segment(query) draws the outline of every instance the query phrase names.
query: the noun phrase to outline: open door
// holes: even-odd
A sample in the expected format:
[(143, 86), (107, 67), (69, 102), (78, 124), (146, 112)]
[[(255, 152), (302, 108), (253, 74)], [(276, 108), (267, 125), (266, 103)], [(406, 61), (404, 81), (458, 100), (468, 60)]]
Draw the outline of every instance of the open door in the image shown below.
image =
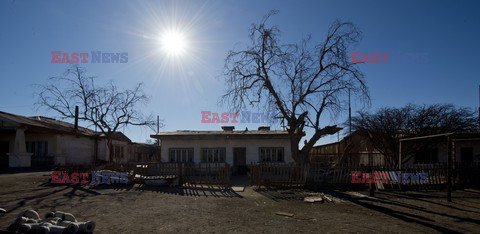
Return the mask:
[(236, 175), (245, 175), (247, 171), (246, 158), (246, 148), (233, 148), (233, 173)]

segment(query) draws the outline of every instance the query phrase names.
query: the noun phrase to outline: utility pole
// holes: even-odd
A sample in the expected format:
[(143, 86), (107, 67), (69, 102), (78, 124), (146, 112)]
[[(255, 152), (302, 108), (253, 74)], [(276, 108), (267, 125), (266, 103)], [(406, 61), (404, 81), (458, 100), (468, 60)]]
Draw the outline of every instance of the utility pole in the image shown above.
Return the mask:
[[(159, 124), (160, 126), (159, 122), (160, 120), (159, 119), (159, 115), (157, 115), (157, 129), (156, 134), (160, 133), (159, 132)], [(161, 140), (157, 139), (157, 147), (161, 146), (160, 145), (160, 141)]]
[(94, 156), (95, 158), (94, 163), (97, 163), (98, 159), (98, 135), (97, 131), (98, 117), (98, 108), (95, 108), (95, 125), (94, 123), (95, 129), (95, 144), (94, 142), (95, 152)]
[(349, 135), (353, 134), (352, 133), (352, 127), (351, 112), (351, 100), (350, 91), (350, 87), (348, 90), (349, 99), (349, 103), (348, 101), (349, 105)]
[(479, 126), (478, 126), (480, 130), (480, 84), (479, 86), (479, 100), (478, 115), (478, 122)]

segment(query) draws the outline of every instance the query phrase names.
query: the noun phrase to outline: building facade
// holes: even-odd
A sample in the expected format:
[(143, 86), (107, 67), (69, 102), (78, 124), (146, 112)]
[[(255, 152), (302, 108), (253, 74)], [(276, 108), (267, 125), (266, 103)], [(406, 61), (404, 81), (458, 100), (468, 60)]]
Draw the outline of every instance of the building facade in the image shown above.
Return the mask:
[[(4, 112), (0, 112), (0, 169), (15, 167), (49, 167), (57, 165), (90, 165), (94, 163), (114, 161), (120, 163), (124, 163), (129, 161), (133, 158), (132, 154), (138, 151), (136, 145), (122, 133), (118, 132), (114, 133), (112, 137), (112, 147), (107, 147), (107, 142), (104, 135), (80, 126), (46, 117), (38, 116), (30, 117), (22, 116)], [(110, 158), (110, 150), (112, 150), (113, 159)], [(146, 148), (142, 144), (141, 148)]]
[(261, 127), (257, 130), (234, 131), (234, 127), (222, 127), (224, 131), (188, 131), (162, 132), (150, 136), (161, 141), (161, 162), (168, 162), (205, 163), (227, 163), (240, 170), (248, 165), (252, 163), (288, 163), (293, 162), (291, 155), (289, 138), (287, 131), (273, 131), (268, 127)]

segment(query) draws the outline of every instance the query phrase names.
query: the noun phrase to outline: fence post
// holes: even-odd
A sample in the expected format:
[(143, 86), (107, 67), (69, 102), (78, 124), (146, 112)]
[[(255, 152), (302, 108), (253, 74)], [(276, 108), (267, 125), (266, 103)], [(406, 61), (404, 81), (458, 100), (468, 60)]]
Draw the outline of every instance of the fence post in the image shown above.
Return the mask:
[(452, 201), (451, 196), (451, 192), (452, 174), (452, 170), (451, 170), (453, 158), (452, 157), (452, 143), (450, 135), (447, 139), (448, 149), (447, 172), (447, 201), (450, 202)]
[(374, 191), (375, 186), (373, 184), (372, 177), (373, 171), (373, 167), (370, 166), (370, 171), (369, 169), (370, 177), (369, 190), (369, 194), (372, 198), (373, 197), (375, 196)]
[(178, 171), (179, 181), (179, 185), (182, 186), (183, 184), (183, 173), (182, 168), (183, 170), (182, 165), (182, 163), (178, 163)]

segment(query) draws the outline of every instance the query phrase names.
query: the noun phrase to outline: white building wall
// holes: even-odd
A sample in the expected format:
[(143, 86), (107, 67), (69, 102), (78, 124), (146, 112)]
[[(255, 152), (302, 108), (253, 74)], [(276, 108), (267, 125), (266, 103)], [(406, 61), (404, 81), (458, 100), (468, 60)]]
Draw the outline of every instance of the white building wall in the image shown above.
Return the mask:
[(249, 164), (253, 162), (256, 163), (259, 161), (259, 147), (283, 147), (284, 149), (285, 162), (288, 163), (293, 162), (291, 155), (289, 139), (277, 139), (259, 138), (255, 139), (218, 139), (196, 140), (161, 140), (161, 162), (169, 162), (169, 148), (194, 148), (194, 163), (201, 163), (201, 148), (226, 148), (226, 163), (233, 165), (233, 148), (239, 147), (240, 148), (246, 148), (246, 163)]
[(94, 142), (93, 138), (86, 137), (82, 136), (83, 137), (77, 137), (73, 135), (62, 135), (60, 140), (61, 148), (62, 155), (65, 155), (66, 164), (71, 165), (86, 165), (90, 164), (94, 162)]
[[(60, 157), (64, 157), (65, 163), (72, 165), (87, 165), (93, 163), (94, 151), (94, 143), (93, 139), (82, 135), (81, 136), (77, 136), (65, 134), (37, 133), (25, 133), (25, 141), (46, 141), (48, 146), (48, 156)], [(9, 141), (10, 151), (13, 151), (14, 134), (5, 136), (0, 137), (0, 140), (5, 141)]]

